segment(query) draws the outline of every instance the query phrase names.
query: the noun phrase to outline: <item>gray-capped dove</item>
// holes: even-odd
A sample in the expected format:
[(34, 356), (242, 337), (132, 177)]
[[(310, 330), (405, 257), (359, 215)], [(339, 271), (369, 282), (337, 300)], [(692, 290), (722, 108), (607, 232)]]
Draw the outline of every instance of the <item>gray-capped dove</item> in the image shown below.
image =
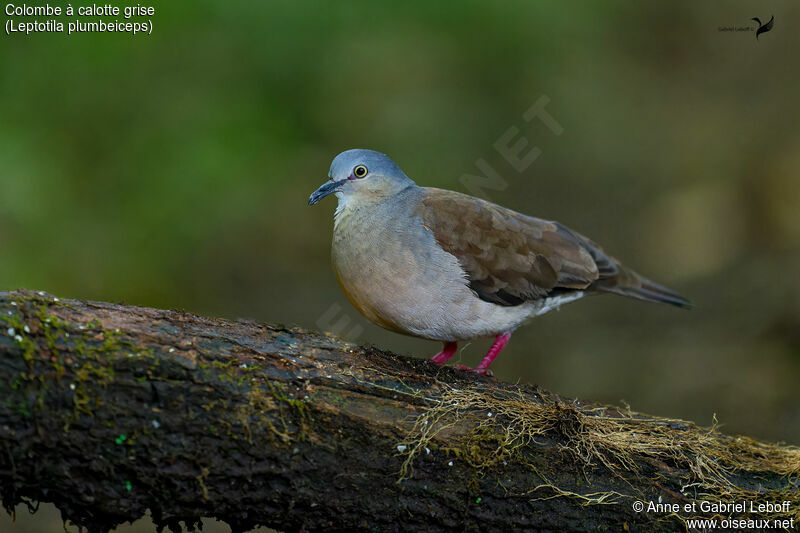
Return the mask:
[(332, 162), (327, 181), (310, 196), (309, 206), (334, 193), (338, 199), (332, 241), (332, 264), (340, 285), (350, 302), (369, 320), (391, 331), (445, 343), (443, 349), (431, 361), (443, 365), (457, 350), (457, 342), (483, 337), (495, 337), (494, 343), (474, 371), (485, 374), (514, 331), (527, 320), (593, 293), (612, 293), (647, 301), (690, 307), (689, 301), (671, 290), (645, 278), (620, 264), (591, 240), (557, 222), (531, 217), (490, 202), (456, 192), (416, 185), (387, 155), (371, 150), (355, 149), (342, 152)]

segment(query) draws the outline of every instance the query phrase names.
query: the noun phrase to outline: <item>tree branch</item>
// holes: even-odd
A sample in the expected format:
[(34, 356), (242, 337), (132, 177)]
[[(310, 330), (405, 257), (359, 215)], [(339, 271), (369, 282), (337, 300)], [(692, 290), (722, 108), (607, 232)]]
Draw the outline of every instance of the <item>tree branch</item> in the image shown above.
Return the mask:
[[(684, 520), (692, 516), (736, 516), (788, 521), (800, 519), (800, 449), (761, 443), (745, 437), (732, 437), (682, 421), (654, 418), (615, 408), (566, 400), (539, 388), (511, 384), (379, 350), (359, 347), (311, 331), (201, 317), (187, 313), (94, 302), (61, 301), (43, 293), (17, 291), (0, 294), (0, 496), (7, 511), (23, 500), (53, 502), (65, 518), (92, 531), (106, 531), (123, 522), (137, 520), (149, 508), (157, 526), (194, 526), (203, 515), (221, 519), (240, 531), (263, 525), (286, 531), (508, 531), (588, 531), (597, 529), (641, 531), (685, 530)], [(699, 501), (786, 502), (793, 506), (768, 512), (701, 512)], [(678, 505), (679, 511), (634, 512), (633, 503), (639, 501)]]

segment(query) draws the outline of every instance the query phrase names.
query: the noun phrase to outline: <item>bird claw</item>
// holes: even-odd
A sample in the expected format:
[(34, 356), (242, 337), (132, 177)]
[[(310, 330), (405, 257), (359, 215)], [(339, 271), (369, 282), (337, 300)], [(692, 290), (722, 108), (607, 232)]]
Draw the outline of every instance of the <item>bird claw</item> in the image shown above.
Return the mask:
[(463, 365), (454, 365), (454, 367), (461, 370), (473, 372), (479, 374), (488, 376), (493, 378), (493, 373), (491, 369), (487, 368), (473, 368)]

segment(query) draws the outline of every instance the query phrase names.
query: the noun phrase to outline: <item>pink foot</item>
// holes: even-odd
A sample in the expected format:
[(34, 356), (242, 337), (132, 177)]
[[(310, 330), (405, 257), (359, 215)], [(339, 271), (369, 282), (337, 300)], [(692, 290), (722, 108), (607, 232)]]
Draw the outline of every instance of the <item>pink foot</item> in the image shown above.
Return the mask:
[(485, 356), (476, 368), (475, 371), (479, 373), (484, 373), (499, 354), (507, 344), (511, 336), (510, 331), (496, 337), (494, 342)]
[(432, 357), (431, 361), (439, 365), (443, 365), (453, 356), (457, 350), (457, 342), (448, 342), (445, 343), (442, 351)]
[(455, 367), (464, 370), (469, 370), (481, 374), (491, 376), (493, 375), (489, 367), (506, 345), (510, 339), (511, 333), (505, 333), (496, 337), (494, 342), (487, 353), (476, 368), (474, 369), (461, 365)]

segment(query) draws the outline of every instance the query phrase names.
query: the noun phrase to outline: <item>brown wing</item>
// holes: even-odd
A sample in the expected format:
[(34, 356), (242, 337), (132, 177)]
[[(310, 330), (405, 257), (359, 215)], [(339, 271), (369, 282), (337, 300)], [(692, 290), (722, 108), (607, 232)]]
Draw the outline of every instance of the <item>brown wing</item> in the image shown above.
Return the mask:
[(512, 306), (560, 292), (585, 289), (599, 279), (614, 276), (619, 272), (615, 262), (589, 241), (559, 223), (533, 218), (485, 201), (455, 192), (427, 188), (418, 209), (419, 216), (443, 249), (455, 256), (466, 272), (470, 288), (483, 300), (501, 305)]

